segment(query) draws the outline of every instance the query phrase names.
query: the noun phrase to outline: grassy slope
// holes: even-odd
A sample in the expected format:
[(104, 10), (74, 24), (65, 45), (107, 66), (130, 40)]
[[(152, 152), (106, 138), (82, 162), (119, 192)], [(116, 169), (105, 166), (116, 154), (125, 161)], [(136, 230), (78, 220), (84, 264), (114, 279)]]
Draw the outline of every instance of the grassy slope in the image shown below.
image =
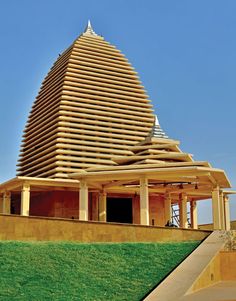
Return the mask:
[(194, 242), (182, 243), (134, 243), (112, 244), (84, 244), (63, 242), (59, 243), (46, 242), (42, 243), (38, 242), (34, 243), (18, 242), (0, 242), (0, 300), (35, 300), (39, 301), (44, 300), (70, 300), (95, 301), (102, 300), (121, 300), (134, 301), (139, 300), (176, 265), (189, 253), (199, 244)]

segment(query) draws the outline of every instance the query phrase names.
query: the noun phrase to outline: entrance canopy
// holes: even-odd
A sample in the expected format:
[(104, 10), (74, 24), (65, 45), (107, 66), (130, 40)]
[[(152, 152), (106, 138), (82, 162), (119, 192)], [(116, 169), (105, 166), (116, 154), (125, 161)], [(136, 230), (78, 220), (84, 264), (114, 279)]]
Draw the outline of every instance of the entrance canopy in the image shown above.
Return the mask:
[[(228, 194), (236, 193), (235, 191), (224, 190), (231, 187), (228, 179), (223, 170), (211, 168), (208, 162), (195, 162), (186, 162), (158, 164), (135, 164), (123, 166), (109, 167), (96, 167), (89, 168), (78, 173), (70, 174), (68, 179), (51, 179), (27, 177), (17, 177), (6, 182), (0, 185), (0, 195), (2, 207), (1, 212), (7, 214), (11, 212), (10, 208), (11, 204), (11, 194), (20, 193), (21, 203), (21, 207), (20, 211), (21, 215), (29, 215), (30, 209), (30, 193), (50, 192), (55, 191), (62, 191), (59, 193), (74, 191), (79, 192), (79, 202), (78, 215), (80, 220), (88, 220), (89, 208), (89, 200), (88, 196), (89, 192), (94, 193), (99, 197), (99, 204), (98, 208), (100, 221), (107, 221), (107, 214), (106, 209), (107, 197), (115, 195), (122, 199), (123, 197), (128, 198), (139, 194), (140, 202), (140, 224), (145, 225), (150, 225), (149, 204), (149, 196), (157, 196), (156, 202), (160, 201), (159, 196), (163, 200), (165, 219), (167, 222), (170, 218), (171, 205), (178, 204), (180, 209), (180, 227), (187, 228), (187, 201), (191, 203), (192, 224), (195, 229), (197, 228), (196, 201), (212, 198), (213, 217), (214, 229), (227, 229), (229, 226), (229, 219)], [(43, 201), (43, 198), (38, 201)]]
[[(209, 162), (195, 162), (167, 163), (164, 165), (153, 164), (122, 166), (113, 167), (91, 168), (79, 173), (71, 174), (70, 177), (81, 181), (81, 180), (86, 181), (88, 187), (101, 190), (106, 190), (107, 192), (122, 193), (139, 193), (140, 179), (144, 178), (148, 179), (148, 187), (150, 193), (165, 194), (172, 194), (172, 200), (178, 200), (178, 195), (181, 193), (186, 193), (192, 198), (196, 200), (211, 198), (212, 189), (217, 186), (220, 188), (230, 188), (231, 186), (229, 181), (224, 171), (219, 169), (210, 168)], [(230, 192), (224, 191), (226, 194)]]

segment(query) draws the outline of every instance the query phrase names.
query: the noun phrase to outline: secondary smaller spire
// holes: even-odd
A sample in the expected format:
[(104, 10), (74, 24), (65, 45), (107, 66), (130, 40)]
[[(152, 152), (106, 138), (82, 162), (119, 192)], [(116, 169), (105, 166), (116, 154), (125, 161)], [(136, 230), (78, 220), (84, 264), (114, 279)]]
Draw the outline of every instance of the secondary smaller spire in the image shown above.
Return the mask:
[(150, 135), (151, 137), (162, 138), (168, 139), (169, 138), (165, 133), (161, 127), (158, 119), (157, 115), (155, 115), (154, 124), (151, 131)]
[(89, 34), (97, 36), (97, 35), (93, 29), (91, 23), (89, 19), (88, 22), (84, 32), (84, 34)]

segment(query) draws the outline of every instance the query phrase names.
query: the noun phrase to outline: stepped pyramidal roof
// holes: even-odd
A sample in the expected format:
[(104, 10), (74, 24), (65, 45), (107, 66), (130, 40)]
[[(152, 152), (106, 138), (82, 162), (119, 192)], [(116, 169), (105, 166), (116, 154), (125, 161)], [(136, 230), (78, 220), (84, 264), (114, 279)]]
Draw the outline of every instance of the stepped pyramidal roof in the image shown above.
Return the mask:
[(45, 78), (31, 110), (24, 132), (19, 162), (18, 175), (22, 176), (56, 178), (66, 178), (69, 174), (95, 167), (99, 168), (127, 164), (143, 164), (148, 163), (165, 164), (169, 162), (188, 162), (193, 160), (190, 155), (181, 152), (176, 141), (169, 139), (161, 128), (157, 118), (153, 113), (152, 106), (135, 70), (124, 56), (116, 47), (105, 41), (103, 37), (95, 33), (89, 21), (84, 33), (77, 38), (70, 47), (60, 55)]

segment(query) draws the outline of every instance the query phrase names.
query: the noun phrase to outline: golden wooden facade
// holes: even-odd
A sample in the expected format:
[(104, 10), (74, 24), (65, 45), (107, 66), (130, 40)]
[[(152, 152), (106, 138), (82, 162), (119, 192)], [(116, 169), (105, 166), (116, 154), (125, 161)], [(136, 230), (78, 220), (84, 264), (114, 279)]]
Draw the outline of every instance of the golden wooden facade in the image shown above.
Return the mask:
[(228, 194), (232, 193), (224, 189), (230, 187), (229, 181), (223, 170), (212, 168), (208, 162), (194, 161), (190, 154), (182, 152), (177, 141), (167, 137), (156, 123), (151, 104), (137, 74), (122, 53), (94, 32), (89, 23), (86, 30), (56, 61), (43, 82), (39, 93), (32, 108), (24, 133), (19, 163), (18, 177), (0, 185), (0, 193), (2, 194), (1, 209), (2, 213), (10, 213), (10, 192), (21, 195), (21, 215), (30, 215), (30, 192), (36, 193), (54, 191), (78, 191), (78, 219), (88, 221), (91, 214), (89, 207), (89, 193), (93, 193), (97, 202), (97, 220), (106, 221), (106, 197), (114, 195), (139, 195), (138, 216), (133, 220), (144, 225), (150, 225), (150, 199), (163, 203), (162, 226), (171, 218), (170, 210), (172, 204), (179, 204), (180, 212), (180, 224), (183, 229), (187, 227), (186, 213), (187, 203), (190, 202), (192, 227), (197, 229), (197, 215), (196, 202), (205, 199), (212, 198), (214, 227), (218, 229), (229, 228)]
[(43, 82), (39, 93), (33, 106), (25, 129), (19, 165), (19, 175), (24, 176), (58, 178), (65, 178), (69, 173), (97, 165), (102, 166), (117, 165), (111, 158), (115, 156), (131, 155), (130, 147), (145, 139), (151, 130), (154, 118), (152, 111), (152, 106), (138, 78), (137, 74), (122, 53), (99, 36), (86, 30), (56, 61)]

